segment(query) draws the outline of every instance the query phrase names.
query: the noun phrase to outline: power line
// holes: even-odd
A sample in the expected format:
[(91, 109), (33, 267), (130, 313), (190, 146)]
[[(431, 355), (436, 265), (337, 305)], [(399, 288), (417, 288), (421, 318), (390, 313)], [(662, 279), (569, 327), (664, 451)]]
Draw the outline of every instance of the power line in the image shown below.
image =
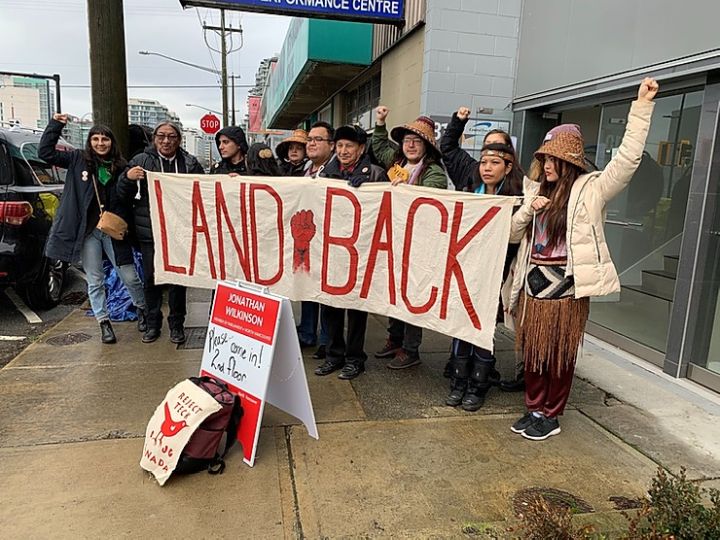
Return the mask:
[[(168, 89), (175, 88), (181, 89), (185, 88), (190, 89), (218, 89), (219, 85), (128, 85), (127, 88), (164, 88)], [(62, 84), (62, 88), (91, 88), (91, 85), (84, 85)], [(236, 85), (236, 87), (243, 88), (251, 88), (255, 86), (247, 84), (248, 85)]]

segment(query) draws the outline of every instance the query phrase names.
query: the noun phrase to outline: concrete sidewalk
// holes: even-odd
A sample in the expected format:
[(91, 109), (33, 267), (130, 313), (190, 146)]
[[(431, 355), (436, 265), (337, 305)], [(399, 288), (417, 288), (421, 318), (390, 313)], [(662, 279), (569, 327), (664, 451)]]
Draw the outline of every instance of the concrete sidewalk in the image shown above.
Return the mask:
[[(270, 406), (266, 409), (255, 468), (245, 466), (238, 451), (231, 452), (225, 474), (173, 477), (163, 489), (138, 467), (146, 422), (171, 385), (198, 372), (201, 350), (177, 350), (164, 335), (155, 344), (143, 345), (133, 323), (115, 324), (119, 344), (103, 347), (95, 321), (77, 310), (0, 371), (0, 514), (3, 538), (340, 538), (463, 538), (467, 524), (511, 521), (527, 499), (523, 490), (534, 488), (565, 491), (587, 514), (586, 521), (602, 523), (607, 532), (622, 523), (611, 497), (642, 498), (659, 464), (674, 470), (686, 465), (691, 479), (716, 487), (720, 474), (720, 399), (624, 359), (620, 353), (587, 342), (560, 436), (534, 443), (510, 432), (509, 425), (524, 412), (522, 393), (504, 394), (493, 388), (482, 410), (469, 414), (443, 405), (448, 383), (442, 376), (450, 339), (427, 331), (422, 347), (423, 365), (396, 373), (371, 357), (365, 374), (351, 382), (312, 375), (317, 362), (306, 357), (306, 369), (320, 434), (316, 442), (296, 420)], [(385, 319), (371, 314), (365, 349), (371, 354), (385, 339)], [(512, 342), (498, 331), (497, 350), (501, 372), (512, 370)], [(194, 304), (188, 326), (205, 324), (207, 304)], [(53, 337), (71, 343), (57, 346)]]

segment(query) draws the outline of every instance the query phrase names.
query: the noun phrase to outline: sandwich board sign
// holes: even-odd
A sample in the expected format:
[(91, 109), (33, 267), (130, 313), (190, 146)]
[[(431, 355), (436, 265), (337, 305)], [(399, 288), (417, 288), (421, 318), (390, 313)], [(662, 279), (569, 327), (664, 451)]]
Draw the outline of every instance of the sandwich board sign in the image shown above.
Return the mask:
[(265, 403), (269, 403), (302, 421), (311, 436), (317, 439), (318, 434), (290, 300), (270, 293), (267, 288), (244, 282), (235, 283), (219, 282), (216, 289), (201, 364), (201, 375), (208, 375), (221, 380), (240, 397), (243, 413), (237, 437), (242, 447), (244, 461), (251, 467), (254, 463)]

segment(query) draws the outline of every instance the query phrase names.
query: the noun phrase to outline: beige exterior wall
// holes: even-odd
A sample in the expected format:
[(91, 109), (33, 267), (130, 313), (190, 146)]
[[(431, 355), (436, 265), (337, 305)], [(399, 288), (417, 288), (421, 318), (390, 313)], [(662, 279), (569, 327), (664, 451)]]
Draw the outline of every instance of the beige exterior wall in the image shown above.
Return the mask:
[(381, 92), (380, 104), (389, 107), (388, 125), (393, 126), (415, 120), (421, 113), (421, 96), (423, 69), (424, 45), (424, 32), (418, 31), (399, 44), (382, 58)]
[[(0, 122), (19, 122), (23, 127), (37, 128), (41, 117), (39, 90), (35, 88), (16, 87), (3, 84), (0, 87)], [(42, 122), (46, 122), (45, 118)]]

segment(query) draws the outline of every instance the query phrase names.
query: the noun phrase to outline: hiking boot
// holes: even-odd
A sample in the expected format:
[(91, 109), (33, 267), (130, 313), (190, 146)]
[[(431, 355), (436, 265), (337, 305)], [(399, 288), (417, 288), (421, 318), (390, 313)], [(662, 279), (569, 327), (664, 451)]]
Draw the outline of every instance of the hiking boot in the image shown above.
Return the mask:
[(320, 345), (316, 351), (312, 356), (313, 359), (318, 359), (316, 360), (325, 359), (326, 357), (326, 346), (324, 345)]
[(186, 335), (183, 327), (176, 327), (170, 329), (170, 341), (175, 344), (183, 344), (186, 340)]
[(331, 359), (327, 358), (326, 361), (314, 370), (315, 375), (320, 376), (325, 376), (330, 374), (342, 368), (345, 362)]
[(350, 380), (358, 377), (361, 373), (365, 371), (364, 364), (362, 363), (347, 363), (342, 369), (338, 376), (338, 379), (345, 380)]
[(540, 417), (536, 417), (532, 412), (528, 412), (511, 426), (511, 431), (518, 434), (521, 434), (535, 422)]
[(527, 439), (541, 441), (546, 439), (561, 432), (559, 422), (556, 417), (554, 418), (546, 417), (542, 416), (522, 433), (522, 436)]
[(138, 331), (144, 333), (147, 329), (147, 318), (145, 309), (141, 308), (137, 308), (137, 327)]
[(387, 338), (385, 345), (379, 350), (374, 354), (375, 358), (391, 358), (395, 356), (401, 349), (401, 345), (399, 345), (393, 341)]
[(107, 344), (113, 344), (117, 342), (116, 337), (113, 329), (109, 320), (104, 320), (99, 323), (101, 331), (101, 339), (102, 343)]
[(408, 354), (404, 349), (400, 349), (394, 358), (387, 364), (387, 368), (397, 370), (409, 368), (420, 364), (421, 362), (418, 354)]

